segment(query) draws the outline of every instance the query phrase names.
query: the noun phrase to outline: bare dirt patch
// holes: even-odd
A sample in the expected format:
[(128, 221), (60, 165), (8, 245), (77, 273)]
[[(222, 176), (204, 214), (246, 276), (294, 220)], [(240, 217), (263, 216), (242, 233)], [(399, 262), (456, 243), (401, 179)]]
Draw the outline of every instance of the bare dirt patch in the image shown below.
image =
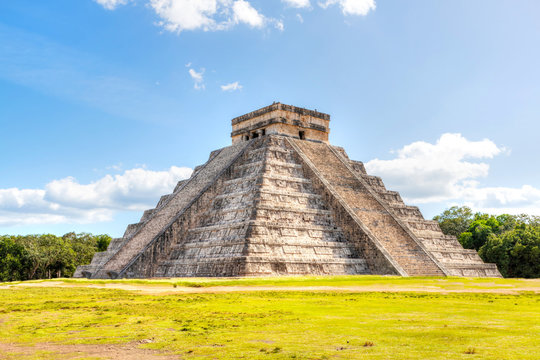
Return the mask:
[(69, 345), (50, 343), (41, 343), (30, 345), (24, 345), (8, 343), (0, 343), (0, 359), (17, 359), (26, 357), (44, 359), (76, 359), (89, 358), (119, 360), (138, 360), (143, 359), (172, 360), (180, 359), (180, 355), (165, 354), (159, 351), (139, 348), (141, 342), (133, 342), (128, 344), (116, 345), (107, 344), (99, 345), (89, 345), (85, 344)]
[(478, 288), (467, 288), (451, 289), (430, 285), (415, 285), (411, 286), (387, 285), (343, 286), (228, 286), (196, 287), (175, 287), (164, 285), (124, 284), (120, 283), (90, 284), (78, 283), (80, 284), (69, 283), (65, 283), (61, 281), (47, 281), (49, 282), (27, 283), (20, 283), (8, 286), (8, 288), (25, 287), (67, 287), (69, 288), (80, 287), (106, 289), (116, 289), (130, 291), (134, 291), (141, 294), (150, 295), (162, 295), (188, 293), (219, 293), (242, 292), (277, 291), (329, 291), (352, 292), (417, 292), (440, 293), (482, 293), (518, 295), (522, 292), (527, 292), (540, 293), (540, 286), (529, 286), (525, 287), (513, 286), (510, 288), (504, 285), (500, 286), (494, 283), (479, 284)]

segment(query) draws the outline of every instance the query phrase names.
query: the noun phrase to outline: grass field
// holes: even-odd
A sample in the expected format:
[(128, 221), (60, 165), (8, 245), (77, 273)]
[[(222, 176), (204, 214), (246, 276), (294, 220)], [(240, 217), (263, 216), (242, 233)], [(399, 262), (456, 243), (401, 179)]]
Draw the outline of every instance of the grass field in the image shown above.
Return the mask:
[[(4, 346), (3, 359), (64, 358), (91, 359), (108, 358), (106, 346), (101, 355), (84, 355), (84, 344), (133, 344), (138, 348), (157, 349), (184, 359), (230, 358), (257, 359), (539, 359), (540, 350), (540, 280), (433, 278), (409, 278), (366, 276), (344, 277), (303, 277), (243, 279), (190, 279), (98, 281), (94, 280), (69, 280), (0, 284), (0, 343), (16, 345), (9, 347)], [(69, 354), (56, 352), (63, 346), (81, 345), (82, 352)], [(55, 344), (52, 351), (43, 351), (43, 344)], [(132, 290), (119, 290), (121, 286), (131, 286)]]

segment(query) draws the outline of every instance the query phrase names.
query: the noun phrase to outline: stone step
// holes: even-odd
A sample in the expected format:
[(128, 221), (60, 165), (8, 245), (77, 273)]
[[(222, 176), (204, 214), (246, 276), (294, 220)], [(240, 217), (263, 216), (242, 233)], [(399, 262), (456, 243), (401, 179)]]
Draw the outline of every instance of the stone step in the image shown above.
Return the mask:
[(157, 209), (149, 209), (144, 211), (142, 216), (140, 220), (140, 223), (143, 223), (147, 221), (152, 217), (156, 210)]
[(491, 263), (484, 263), (482, 264), (445, 264), (444, 266), (448, 271), (450, 276), (479, 277), (492, 277), (501, 278), (501, 276), (496, 265)]
[(383, 182), (381, 178), (377, 176), (367, 175), (361, 175), (361, 176), (371, 188), (377, 192), (382, 192), (387, 191)]
[(394, 191), (386, 190), (385, 191), (381, 191), (377, 192), (381, 198), (382, 200), (386, 201), (389, 205), (394, 206), (398, 206), (405, 205), (399, 193), (399, 192)]
[[(350, 259), (357, 258), (352, 250), (347, 248), (339, 248), (335, 249), (322, 247), (318, 248), (308, 247), (304, 248), (294, 247), (261, 247), (248, 249), (246, 250), (243, 245), (237, 245), (225, 247), (210, 247), (202, 248), (198, 247), (194, 248), (179, 249), (174, 253), (172, 253), (168, 261), (172, 262), (177, 261), (196, 260), (200, 259), (219, 258), (226, 258), (235, 257), (241, 255), (252, 257), (260, 256), (261, 258), (266, 257), (277, 257), (285, 259), (293, 259), (307, 261), (320, 261), (322, 260), (329, 261), (337, 259)], [(164, 262), (163, 264), (172, 264)]]
[[(260, 210), (271, 211), (282, 212), (286, 213), (305, 214), (314, 214), (318, 215), (331, 216), (332, 212), (329, 210), (318, 209), (306, 208), (302, 208), (288, 204), (285, 206), (271, 205), (258, 205), (256, 208), (258, 213)], [(282, 202), (278, 204), (283, 204)]]
[(455, 238), (451, 240), (443, 239), (433, 239), (435, 238), (427, 239), (422, 239), (420, 238), (425, 247), (430, 251), (446, 250), (455, 251), (459, 251), (464, 250), (461, 245)]
[[(349, 163), (352, 168), (360, 174), (363, 175), (367, 175), (363, 162), (353, 160), (349, 160)], [(343, 152), (344, 156), (347, 156), (344, 150)]]
[(231, 209), (208, 212), (204, 214), (202, 222), (203, 226), (234, 223), (241, 221), (247, 220), (253, 218), (254, 214), (254, 209), (252, 208), (246, 207), (242, 209)]
[(249, 219), (255, 216), (261, 221), (281, 221), (303, 223), (310, 222), (321, 225), (324, 224), (329, 225), (332, 223), (331, 212), (327, 210), (317, 209), (311, 209), (298, 206), (294, 207), (290, 206), (284, 207), (285, 206), (266, 205), (262, 204), (255, 206), (242, 206), (213, 209), (205, 212), (204, 219), (205, 225), (213, 225), (239, 221), (243, 219)]
[(265, 217), (268, 212), (273, 213), (283, 213), (288, 217), (293, 216), (297, 216), (302, 214), (317, 215), (328, 217), (332, 215), (331, 211), (323, 209), (317, 209), (294, 206), (278, 206), (274, 204), (268, 205), (262, 204), (255, 207), (247, 205), (239, 205), (235, 207), (217, 208), (210, 209), (206, 211), (204, 216), (207, 217), (215, 216), (221, 214), (225, 215), (231, 213), (240, 213), (255, 210), (258, 217)]
[(456, 253), (467, 255), (478, 255), (478, 254), (475, 250), (471, 249), (466, 249), (462, 248), (456, 249), (450, 248), (452, 249), (444, 248), (431, 248), (430, 251), (433, 252), (448, 254), (458, 254)]
[(123, 244), (125, 240), (124, 238), (113, 238), (109, 244), (107, 251), (114, 252), (118, 250)]
[(249, 151), (248, 153), (249, 155), (256, 154), (260, 152), (275, 152), (294, 155), (293, 154), (295, 153), (293, 151), (283, 146), (269, 145), (270, 146), (265, 146), (254, 149)]
[(446, 235), (440, 233), (438, 234), (432, 234), (428, 237), (423, 237), (419, 236), (418, 239), (429, 249), (446, 249), (453, 250), (457, 249), (462, 250), (463, 248), (459, 242), (454, 236)]
[(440, 261), (446, 264), (448, 263), (457, 264), (483, 264), (482, 260), (479, 256), (476, 251), (472, 250), (472, 251), (465, 249), (457, 249), (453, 250), (432, 250), (431, 253)]
[(171, 198), (170, 197), (174, 194), (169, 194), (161, 196), (156, 206), (156, 209), (162, 207), (167, 200)]
[(224, 225), (216, 225), (201, 227), (197, 227), (189, 229), (188, 232), (215, 231), (232, 228), (239, 228), (251, 226), (256, 227), (262, 228), (283, 229), (296, 229), (306, 231), (336, 231), (339, 227), (334, 226), (308, 225), (293, 225), (281, 223), (273, 223), (261, 221), (251, 220), (247, 220), (241, 221)]
[(431, 220), (425, 220), (411, 218), (407, 218), (402, 221), (408, 226), (408, 228), (412, 231), (418, 236), (425, 237), (429, 237), (438, 234), (442, 234), (442, 232), (437, 221)]
[(272, 159), (269, 159), (265, 160), (259, 160), (248, 163), (241, 164), (239, 165), (235, 165), (235, 168), (242, 169), (258, 166), (261, 166), (265, 164), (268, 165), (274, 166), (285, 167), (295, 169), (302, 169), (301, 165), (296, 163), (286, 162)]
[(182, 180), (178, 182), (174, 189), (173, 193), (175, 193), (179, 191), (188, 181), (190, 179), (184, 179), (186, 180)]
[(315, 226), (311, 224), (308, 226), (298, 224), (294, 228), (290, 227), (280, 227), (278, 223), (273, 226), (269, 225), (254, 225), (228, 226), (229, 224), (223, 224), (197, 228), (197, 231), (189, 230), (187, 236), (187, 242), (226, 241), (234, 241), (244, 239), (249, 232), (250, 241), (259, 238), (263, 238), (267, 241), (272, 241), (277, 239), (281, 241), (287, 241), (292, 243), (306, 241), (331, 241), (340, 242), (345, 241), (345, 237), (340, 229), (333, 226)]
[(418, 207), (414, 206), (410, 206), (403, 204), (391, 204), (390, 207), (396, 216), (400, 217), (402, 219), (409, 219), (424, 220), (424, 219)]
[(345, 262), (341, 261), (335, 262), (324, 261), (312, 262), (299, 261), (297, 262), (284, 259), (272, 259), (272, 261), (265, 260), (252, 261), (251, 258), (240, 257), (231, 259), (212, 259), (207, 261), (193, 262), (188, 261), (170, 266), (159, 266), (157, 276), (165, 277), (194, 276), (262, 276), (266, 275), (269, 276), (282, 274), (293, 275), (336, 275), (359, 274), (369, 274), (369, 269), (366, 263), (360, 259)]
[[(266, 188), (262, 189), (258, 189), (258, 192), (262, 194), (298, 197), (316, 199), (322, 199), (322, 197), (318, 194), (293, 191), (278, 189), (271, 189)], [(244, 190), (240, 191), (220, 194), (215, 197), (217, 199), (236, 197), (246, 195), (252, 195), (254, 191), (248, 190)]]
[(171, 246), (171, 251), (182, 249), (216, 247), (221, 247), (239, 245), (246, 245), (248, 248), (254, 245), (261, 245), (273, 247), (283, 246), (304, 247), (325, 247), (335, 249), (349, 248), (351, 245), (344, 241), (338, 241), (320, 240), (308, 237), (302, 238), (295, 237), (278, 239), (274, 239), (250, 237), (247, 241), (242, 237), (237, 237), (230, 240), (223, 240), (219, 239), (206, 241), (192, 242), (188, 242)]
[[(281, 256), (263, 256), (259, 257), (255, 256), (235, 255), (229, 256), (219, 256), (200, 259), (200, 264), (205, 262), (210, 263), (220, 260), (225, 260), (230, 261), (231, 258), (245, 262), (256, 263), (271, 263), (278, 262), (287, 264), (320, 262), (330, 264), (363, 264), (367, 263), (364, 259), (350, 258), (314, 259), (300, 257), (288, 256), (285, 258)], [(179, 260), (165, 260), (159, 262), (159, 266), (191, 265), (193, 261), (181, 259)]]
[(233, 208), (239, 207), (252, 206), (255, 199), (263, 206), (272, 206), (276, 204), (291, 204), (291, 206), (314, 209), (325, 209), (324, 204), (320, 195), (314, 194), (310, 192), (303, 192), (270, 188), (266, 186), (259, 188), (255, 191), (246, 189), (218, 195), (214, 198), (214, 208), (234, 207)]
[(129, 224), (126, 229), (123, 235), (123, 238), (126, 239), (130, 238), (142, 225), (142, 223), (138, 222), (140, 223)]
[(239, 178), (236, 178), (224, 181), (224, 185), (233, 185), (242, 184), (251, 181), (256, 181), (260, 179), (264, 181), (283, 181), (288, 182), (309, 184), (311, 183), (309, 180), (302, 177), (295, 177), (275, 174), (269, 173), (262, 173), (260, 174), (251, 175)]
[(420, 238), (424, 240), (434, 239), (450, 241), (457, 241), (457, 239), (455, 236), (451, 235), (446, 235), (441, 231), (437, 231), (439, 232), (431, 232), (425, 236), (419, 237)]

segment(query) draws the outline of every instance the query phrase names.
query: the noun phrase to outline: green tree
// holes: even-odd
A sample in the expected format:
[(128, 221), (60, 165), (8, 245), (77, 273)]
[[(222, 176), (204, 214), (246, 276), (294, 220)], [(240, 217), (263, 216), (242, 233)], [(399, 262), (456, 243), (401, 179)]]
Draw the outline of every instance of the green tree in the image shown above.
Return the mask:
[(487, 241), (491, 234), (499, 234), (504, 228), (503, 224), (495, 217), (487, 214), (478, 213), (474, 215), (474, 219), (470, 224), (467, 230), (459, 235), (458, 239), (464, 248), (479, 250)]
[(32, 265), (27, 279), (32, 279), (60, 277), (70, 272), (74, 271), (74, 253), (69, 243), (62, 238), (51, 234), (45, 234), (43, 235), (31, 235), (18, 237), (18, 241), (24, 246), (28, 253)]
[(98, 235), (97, 237), (96, 235), (97, 241), (97, 251), (100, 252), (106, 251), (112, 239), (109, 235)]
[(29, 256), (23, 246), (15, 242), (11, 236), (0, 236), (0, 281), (16, 281), (25, 280), (30, 266)]
[(457, 237), (468, 229), (471, 222), (472, 222), (473, 216), (472, 210), (466, 206), (460, 207), (454, 206), (448, 209), (447, 209), (440, 215), (435, 216), (433, 219), (438, 221), (440, 227), (443, 233), (447, 235), (453, 235)]
[(111, 241), (111, 237), (107, 235), (94, 235), (87, 233), (78, 233), (70, 232), (61, 237), (50, 234), (15, 236), (0, 236), (0, 281), (22, 280), (72, 276), (77, 266), (90, 263), (96, 251), (105, 251)]
[(111, 239), (111, 237), (107, 235), (99, 235), (95, 236), (88, 233), (80, 233), (78, 234), (71, 232), (62, 236), (70, 245), (74, 252), (74, 257), (72, 260), (72, 265), (67, 272), (66, 270), (65, 276), (72, 276), (73, 273), (78, 265), (90, 264), (95, 252), (106, 251)]
[(502, 275), (506, 277), (520, 277), (531, 278), (540, 277), (540, 227), (521, 222), (517, 222), (519, 223), (511, 230), (497, 236), (493, 234), (480, 249), (479, 254), (484, 261), (492, 262), (496, 263)]

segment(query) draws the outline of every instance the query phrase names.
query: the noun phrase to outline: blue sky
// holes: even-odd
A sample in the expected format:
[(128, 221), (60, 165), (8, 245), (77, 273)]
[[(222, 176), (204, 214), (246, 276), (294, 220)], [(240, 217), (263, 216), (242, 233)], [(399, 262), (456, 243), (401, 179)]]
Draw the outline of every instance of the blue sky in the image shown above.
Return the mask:
[(540, 2), (534, 0), (438, 1), (329, 0), (57, 0), (53, 1), (3, 0), (0, 7), (0, 233), (64, 233), (71, 230), (121, 235), (128, 223), (137, 222), (144, 209), (153, 207), (161, 195), (171, 191), (176, 181), (190, 175), (191, 168), (205, 162), (211, 150), (230, 145), (230, 119), (276, 101), (331, 113), (331, 143), (344, 147), (351, 158), (365, 162), (369, 172), (383, 177), (388, 189), (399, 190), (409, 204), (418, 205), (428, 219), (450, 206), (466, 204), (479, 211), (540, 214), (540, 170), (538, 165), (540, 120)]

